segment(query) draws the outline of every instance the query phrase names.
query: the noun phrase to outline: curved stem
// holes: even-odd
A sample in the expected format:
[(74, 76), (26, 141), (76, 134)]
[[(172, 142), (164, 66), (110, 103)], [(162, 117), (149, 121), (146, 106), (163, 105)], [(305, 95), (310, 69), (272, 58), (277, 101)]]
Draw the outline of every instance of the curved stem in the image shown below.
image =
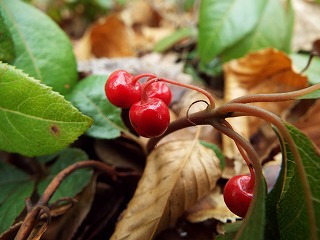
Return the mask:
[(74, 172), (79, 169), (91, 167), (101, 170), (111, 176), (111, 178), (115, 180), (117, 176), (116, 171), (111, 167), (102, 162), (91, 160), (86, 160), (88, 161), (83, 161), (75, 163), (71, 165), (64, 169), (55, 176), (45, 190), (42, 196), (38, 201), (34, 207), (29, 211), (24, 220), (14, 240), (23, 240), (27, 239), (34, 227), (35, 221), (41, 210), (43, 206), (47, 205), (48, 202), (57, 189), (65, 178)]
[(288, 101), (297, 99), (297, 98), (315, 91), (320, 89), (320, 84), (317, 84), (300, 90), (289, 92), (284, 93), (264, 94), (255, 94), (243, 96), (234, 99), (229, 102), (230, 103), (243, 103), (264, 102), (277, 102)]
[(154, 74), (146, 73), (141, 74), (137, 75), (132, 78), (131, 83), (132, 83), (134, 84), (142, 78), (147, 77), (151, 78), (155, 78), (158, 77)]
[[(220, 121), (214, 120), (211, 123), (212, 126), (219, 131), (234, 140), (237, 145), (246, 152), (252, 163), (252, 167), (254, 168), (254, 172), (252, 176), (250, 177), (254, 177), (254, 196), (258, 196), (257, 195), (260, 190), (261, 181), (265, 178), (264, 177), (258, 154), (256, 152), (250, 143), (239, 134), (232, 129), (220, 123)], [(253, 205), (257, 198), (254, 198), (252, 203), (251, 203), (247, 213), (247, 217), (251, 215)], [(247, 218), (245, 217), (245, 219), (249, 219)]]
[(253, 106), (249, 106), (244, 104), (234, 103), (230, 103), (225, 105), (218, 108), (213, 114), (217, 116), (230, 116), (229, 113), (234, 113), (233, 116), (237, 116), (238, 112), (239, 113), (246, 116), (254, 116), (264, 120), (274, 125), (279, 131), (283, 136), (292, 152), (296, 165), (299, 176), (304, 190), (304, 194), (306, 202), (308, 218), (310, 221), (309, 223), (311, 227), (311, 239), (317, 239), (317, 228), (316, 219), (314, 215), (314, 207), (312, 203), (312, 195), (310, 187), (308, 183), (307, 176), (298, 150), (292, 137), (288, 131), (282, 119), (273, 113), (263, 109)]
[(187, 88), (197, 91), (201, 93), (207, 97), (209, 101), (210, 105), (210, 108), (213, 109), (215, 108), (215, 101), (213, 96), (207, 91), (199, 87), (193, 86), (195, 85), (186, 84), (175, 81), (173, 81), (169, 79), (160, 77), (159, 80), (171, 84)]
[[(245, 161), (249, 169), (251, 177), (250, 178), (248, 189), (253, 189), (255, 184), (255, 173), (252, 166), (252, 163), (248, 157), (248, 156), (244, 150), (240, 145), (238, 142), (234, 141), (238, 150)], [(224, 119), (220, 121), (225, 126), (234, 131), (230, 123)]]

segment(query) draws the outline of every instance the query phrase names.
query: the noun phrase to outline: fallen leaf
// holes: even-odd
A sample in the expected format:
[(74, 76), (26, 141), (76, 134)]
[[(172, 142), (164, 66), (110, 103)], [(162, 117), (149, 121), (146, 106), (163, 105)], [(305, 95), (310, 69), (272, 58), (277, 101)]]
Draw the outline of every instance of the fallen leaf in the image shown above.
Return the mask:
[[(225, 102), (244, 95), (260, 93), (275, 93), (292, 91), (304, 88), (308, 85), (307, 78), (304, 76), (295, 72), (292, 66), (290, 58), (284, 53), (275, 49), (268, 48), (260, 51), (249, 54), (242, 58), (234, 60), (224, 64), (225, 80)], [(258, 129), (263, 121), (256, 118), (243, 117), (241, 118), (228, 119), (229, 123), (233, 126), (234, 130), (241, 134), (244, 138), (249, 139)], [(245, 163), (239, 153), (232, 140), (226, 137), (223, 137), (223, 149), (226, 156), (234, 160), (236, 174), (240, 172)], [(272, 103), (255, 103), (254, 105), (265, 109), (279, 115), (291, 105), (292, 101), (290, 102)]]
[(320, 20), (320, 7), (319, 3), (302, 0), (294, 0), (292, 2), (295, 13), (295, 21), (294, 32), (292, 41), (292, 45), (293, 51), (297, 51), (304, 50), (309, 51), (312, 46), (313, 41), (320, 38), (320, 27), (318, 23)]
[(300, 117), (295, 121), (291, 121), (294, 125), (302, 131), (313, 141), (316, 146), (320, 149), (320, 130), (319, 126), (320, 116), (320, 101), (316, 100), (314, 104), (308, 108), (306, 112)]
[(148, 157), (145, 170), (134, 195), (128, 205), (127, 209), (117, 224), (115, 232), (111, 239), (151, 239), (163, 230), (175, 224), (178, 218), (182, 215), (184, 211), (192, 206), (201, 198), (207, 194), (214, 188), (221, 173), (219, 166), (219, 161), (213, 151), (201, 145), (197, 139), (190, 141), (182, 141), (170, 142), (162, 145), (155, 149)]
[(224, 202), (223, 195), (220, 188), (216, 188), (207, 196), (202, 199), (194, 206), (189, 210), (187, 212), (187, 220), (194, 223), (197, 222), (201, 222), (205, 221), (209, 219), (216, 219), (220, 221), (225, 223), (230, 222), (235, 222), (239, 217), (231, 212)]

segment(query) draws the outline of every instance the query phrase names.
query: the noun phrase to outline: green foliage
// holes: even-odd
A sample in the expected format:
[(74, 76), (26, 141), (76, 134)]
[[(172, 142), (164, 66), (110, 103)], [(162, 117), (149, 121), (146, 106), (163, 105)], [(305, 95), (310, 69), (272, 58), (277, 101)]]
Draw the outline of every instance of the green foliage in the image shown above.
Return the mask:
[(31, 196), (34, 187), (34, 183), (31, 178), (27, 174), (20, 170), (10, 165), (5, 163), (0, 159), (0, 214), (0, 233), (1, 233), (8, 229), (14, 222), (17, 216), (21, 213), (25, 206), (25, 199)]
[(199, 46), (199, 53), (201, 58), (204, 62), (208, 62), (227, 48), (231, 46), (244, 37), (255, 27), (263, 10), (264, 5), (266, 4), (266, 0), (259, 0), (255, 1), (247, 0), (228, 0), (224, 1), (214, 0), (205, 0), (201, 1), (199, 22), (199, 38), (198, 42)]
[[(53, 159), (56, 159), (53, 165), (49, 168), (49, 172), (48, 176), (39, 183), (37, 187), (37, 191), (41, 196), (44, 191), (53, 178), (61, 171), (70, 165), (83, 160), (88, 160), (88, 155), (83, 151), (79, 149), (71, 148), (67, 148), (56, 154), (52, 155)], [(88, 169), (80, 169), (75, 172), (66, 178), (61, 184), (50, 200), (51, 203), (59, 199), (67, 197), (73, 197), (80, 193), (85, 186), (89, 183), (92, 175), (92, 170)], [(48, 157), (51, 158), (48, 156), (45, 158), (39, 158), (40, 162), (44, 161), (45, 162)]]
[[(54, 90), (59, 92), (64, 95), (74, 86), (77, 80), (77, 76), (76, 63), (71, 44), (68, 38), (62, 30), (49, 18), (39, 10), (19, 0), (1, 0), (0, 7), (4, 22), (9, 29), (13, 40), (16, 57), (12, 62), (13, 65), (29, 74), (35, 78), (42, 81), (47, 85), (51, 86)], [(7, 52), (10, 46), (6, 46)]]
[(0, 61), (9, 62), (13, 61), (14, 57), (15, 57), (14, 46), (13, 41), (8, 28), (7, 24), (5, 24), (5, 21), (2, 15), (3, 8), (0, 8)]
[[(320, 83), (320, 58), (314, 56), (310, 64), (304, 74), (306, 74), (308, 78), (308, 82), (312, 85), (315, 84)], [(298, 71), (302, 71), (306, 66), (307, 63), (309, 59), (309, 55), (307, 54), (292, 53), (291, 55), (290, 53), (290, 57), (293, 63), (293, 64)]]
[(219, 55), (223, 57), (224, 61), (240, 57), (249, 52), (267, 47), (274, 47), (288, 52), (290, 49), (291, 38), (293, 26), (293, 12), (290, 0), (287, 7), (281, 7), (279, 0), (272, 0), (268, 1), (264, 0), (253, 1), (247, 0), (230, 0), (226, 1), (208, 0), (201, 1), (199, 24), (199, 37), (198, 41), (199, 45), (198, 50), (201, 60), (206, 64)]
[(121, 109), (114, 106), (108, 101), (105, 95), (104, 88), (107, 76), (97, 75), (92, 75), (84, 79), (75, 87), (73, 91), (67, 98), (81, 111), (95, 120), (91, 128), (87, 132), (88, 135), (92, 137), (107, 139), (112, 139), (121, 135), (121, 131), (127, 131), (122, 121), (121, 114)]
[(0, 64), (0, 123), (0, 149), (5, 151), (19, 153), (28, 156), (36, 156), (53, 153), (67, 146), (75, 140), (88, 129), (91, 124), (91, 119), (83, 115), (60, 95), (31, 77), (9, 65), (4, 64)]
[(176, 43), (186, 38), (191, 37), (195, 37), (195, 30), (191, 28), (181, 28), (172, 34), (166, 37), (161, 40), (155, 45), (153, 50), (157, 52), (163, 52), (167, 50), (173, 46)]
[[(310, 239), (316, 236), (320, 237), (320, 200), (320, 179), (317, 177), (320, 171), (320, 156), (317, 150), (311, 141), (301, 132), (292, 126), (287, 125), (288, 130), (293, 138), (301, 157), (304, 171), (304, 175), (298, 172), (297, 164), (288, 146), (286, 146), (287, 158), (287, 167), (285, 184), (277, 210), (277, 213), (281, 239), (288, 239), (292, 238), (297, 239)], [(304, 186), (303, 182), (303, 178), (306, 178), (307, 182), (307, 186)], [(316, 225), (312, 225), (312, 217), (316, 220)], [(307, 214), (309, 209), (311, 216)], [(310, 195), (308, 192), (308, 187), (310, 190)]]

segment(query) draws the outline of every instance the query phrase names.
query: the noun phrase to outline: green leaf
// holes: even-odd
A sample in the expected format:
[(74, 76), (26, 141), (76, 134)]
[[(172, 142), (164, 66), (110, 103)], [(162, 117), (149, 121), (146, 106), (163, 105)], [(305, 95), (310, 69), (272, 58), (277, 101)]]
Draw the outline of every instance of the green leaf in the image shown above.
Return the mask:
[(28, 175), (24, 172), (8, 164), (6, 164), (0, 160), (0, 215), (0, 233), (2, 233), (8, 229), (14, 222), (16, 218), (23, 210), (25, 206), (25, 199), (31, 196), (34, 187), (34, 183)]
[(282, 3), (278, 0), (269, 0), (265, 5), (262, 12), (257, 25), (255, 27), (249, 34), (237, 42), (232, 46), (222, 53), (223, 59), (224, 61), (228, 61), (234, 58), (242, 57), (248, 53), (253, 51), (257, 51), (261, 49), (270, 47), (278, 49), (287, 52), (291, 51), (291, 40), (293, 28), (293, 17), (294, 13), (292, 8), (291, 1), (288, 1), (287, 6), (282, 6)]
[(3, 15), (2, 12), (2, 8), (0, 8), (0, 61), (10, 62), (14, 60), (15, 54), (13, 41), (8, 28), (4, 21)]
[(73, 52), (72, 46), (68, 38), (62, 30), (49, 18), (39, 10), (32, 6), (19, 0), (1, 0), (0, 5), (1, 11), (12, 36), (15, 48), (16, 58), (12, 64), (21, 69), (35, 78), (40, 80), (54, 89), (64, 95), (76, 84), (77, 78), (77, 71), (75, 58)]
[[(320, 236), (320, 185), (320, 178), (318, 177), (320, 172), (320, 156), (318, 151), (310, 140), (306, 136), (293, 126), (287, 125), (287, 127), (297, 147), (301, 157), (304, 170), (304, 175), (302, 176), (298, 173), (297, 166), (290, 149), (286, 145), (287, 159), (287, 173), (285, 185), (278, 207), (278, 220), (280, 231), (280, 235), (281, 239), (310, 239), (314, 237), (313, 239), (318, 239)], [(303, 185), (302, 180), (304, 177), (307, 181), (307, 186), (310, 190), (310, 193)], [(315, 221), (315, 225), (312, 225), (312, 217)], [(308, 209), (311, 210), (311, 215), (308, 215)]]
[[(320, 83), (320, 58), (314, 56), (308, 68), (308, 69), (303, 73), (307, 75), (309, 83), (311, 84), (315, 84)], [(307, 54), (293, 54), (295, 53), (289, 55), (296, 69), (299, 71), (303, 70), (307, 64), (309, 59), (309, 55)]]
[(226, 0), (222, 1), (218, 0), (202, 0), (200, 5), (199, 32), (198, 50), (200, 57), (203, 62), (207, 63), (227, 48), (233, 45), (252, 31), (257, 24), (267, 0), (258, 0), (254, 1), (250, 0)]
[(178, 30), (172, 34), (164, 38), (158, 42), (155, 45), (153, 50), (157, 52), (163, 52), (167, 50), (173, 46), (173, 45), (182, 40), (186, 38), (193, 37), (196, 35), (195, 32), (195, 30), (191, 28), (183, 28)]
[(0, 63), (0, 137), (0, 149), (10, 152), (19, 153), (28, 156), (36, 156), (48, 154), (58, 151), (67, 146), (74, 141), (88, 129), (92, 122), (92, 120), (82, 114), (60, 95), (38, 81), (28, 76), (20, 70), (16, 69), (12, 66)]
[(104, 90), (104, 86), (107, 78), (107, 76), (99, 75), (92, 75), (84, 79), (75, 87), (73, 91), (68, 97), (73, 104), (85, 114), (89, 116), (95, 120), (92, 126), (87, 132), (88, 135), (92, 137), (106, 139), (112, 139), (121, 135), (121, 131), (127, 131), (122, 121), (121, 116), (121, 109), (114, 106), (107, 100)]
[[(48, 185), (57, 174), (64, 169), (74, 163), (79, 162), (83, 160), (89, 160), (87, 155), (83, 150), (71, 148), (67, 148), (59, 152), (58, 156), (54, 155), (57, 159), (49, 171), (49, 175), (42, 181), (37, 185), (38, 193), (41, 195), (44, 191)], [(74, 197), (81, 192), (84, 187), (89, 183), (92, 176), (92, 170), (88, 169), (79, 169), (74, 172), (63, 181), (59, 186), (57, 190), (54, 194), (50, 200), (51, 203), (59, 199), (67, 197)]]

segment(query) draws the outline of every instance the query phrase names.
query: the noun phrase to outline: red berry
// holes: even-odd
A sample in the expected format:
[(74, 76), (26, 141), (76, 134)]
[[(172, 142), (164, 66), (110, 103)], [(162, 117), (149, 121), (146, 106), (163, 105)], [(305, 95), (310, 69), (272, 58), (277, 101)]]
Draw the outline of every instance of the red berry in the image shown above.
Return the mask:
[(139, 101), (141, 97), (141, 86), (139, 82), (133, 83), (132, 82), (133, 76), (129, 73), (123, 70), (119, 70), (114, 72), (109, 76), (109, 77), (105, 85), (105, 92), (108, 99), (112, 104), (120, 108), (129, 108), (135, 103)]
[(250, 205), (251, 201), (253, 197), (253, 185), (251, 181), (250, 183), (251, 176), (247, 175), (240, 175), (232, 177), (225, 186), (223, 196), (224, 194), (224, 200), (227, 206), (230, 210), (230, 211), (239, 216), (243, 218), (244, 218)]
[(162, 100), (155, 98), (148, 98), (143, 101), (140, 101), (132, 105), (129, 111), (129, 115), (130, 121), (133, 127), (139, 135), (143, 136), (148, 138), (155, 137), (162, 135), (166, 130), (170, 122), (170, 115), (169, 110), (166, 104)]
[[(161, 99), (168, 107), (170, 103), (172, 98), (172, 94), (170, 89), (167, 85), (166, 83), (162, 82), (158, 81), (160, 82), (155, 82), (150, 85), (152, 86), (148, 86), (146, 89), (146, 93), (148, 97), (152, 98), (156, 98)], [(142, 89), (147, 83), (147, 82), (143, 84), (142, 85)]]

